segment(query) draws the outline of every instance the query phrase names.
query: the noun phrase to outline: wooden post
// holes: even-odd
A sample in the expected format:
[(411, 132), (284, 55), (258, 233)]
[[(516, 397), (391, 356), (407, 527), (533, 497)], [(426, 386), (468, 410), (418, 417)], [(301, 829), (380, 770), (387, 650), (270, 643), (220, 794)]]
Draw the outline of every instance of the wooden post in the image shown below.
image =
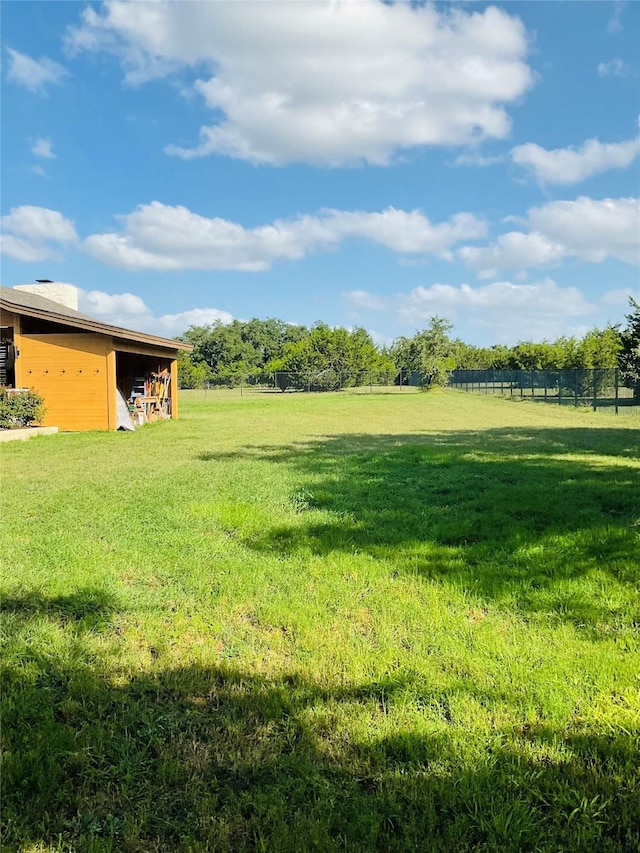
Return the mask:
[(106, 353), (107, 391), (107, 429), (112, 430), (117, 430), (117, 387), (116, 364), (116, 351), (113, 348)]
[[(170, 366), (170, 389), (171, 411), (171, 418), (174, 419), (178, 417), (178, 366), (177, 359), (172, 359)], [(205, 390), (205, 398), (206, 396), (206, 389)]]

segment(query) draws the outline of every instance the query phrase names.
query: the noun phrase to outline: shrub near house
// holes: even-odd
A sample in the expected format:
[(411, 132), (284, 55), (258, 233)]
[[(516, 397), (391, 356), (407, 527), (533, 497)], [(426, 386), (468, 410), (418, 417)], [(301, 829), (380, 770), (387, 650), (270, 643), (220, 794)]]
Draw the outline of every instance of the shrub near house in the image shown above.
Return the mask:
[(33, 390), (15, 391), (0, 387), (0, 429), (6, 429), (26, 427), (39, 424), (44, 417), (45, 411), (43, 398)]

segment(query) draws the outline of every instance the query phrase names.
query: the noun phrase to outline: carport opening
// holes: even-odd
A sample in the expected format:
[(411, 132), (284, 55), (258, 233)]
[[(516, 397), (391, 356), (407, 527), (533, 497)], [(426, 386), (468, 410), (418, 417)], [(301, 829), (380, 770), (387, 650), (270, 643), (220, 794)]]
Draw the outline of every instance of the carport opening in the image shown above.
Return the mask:
[(171, 406), (173, 390), (171, 384), (171, 360), (140, 354), (124, 352), (116, 352), (116, 381), (118, 388), (122, 393), (137, 423), (161, 419), (170, 418), (172, 413)]

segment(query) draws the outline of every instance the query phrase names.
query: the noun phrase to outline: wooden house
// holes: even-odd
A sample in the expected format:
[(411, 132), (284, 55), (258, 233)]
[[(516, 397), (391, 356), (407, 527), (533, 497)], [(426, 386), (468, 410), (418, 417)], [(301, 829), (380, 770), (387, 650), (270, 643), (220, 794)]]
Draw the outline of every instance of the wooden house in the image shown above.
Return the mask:
[(61, 430), (116, 430), (124, 402), (130, 411), (137, 408), (141, 420), (162, 417), (176, 418), (178, 414), (177, 356), (180, 350), (191, 351), (191, 346), (181, 342), (110, 325), (34, 292), (0, 286), (0, 384), (16, 388), (31, 388), (41, 394), (47, 411), (43, 426), (56, 426)]

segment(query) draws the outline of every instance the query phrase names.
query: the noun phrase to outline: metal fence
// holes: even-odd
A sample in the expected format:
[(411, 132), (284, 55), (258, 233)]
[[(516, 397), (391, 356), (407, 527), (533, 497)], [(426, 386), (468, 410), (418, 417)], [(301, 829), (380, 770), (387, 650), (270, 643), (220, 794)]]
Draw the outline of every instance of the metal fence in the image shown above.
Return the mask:
[(399, 392), (415, 389), (425, 384), (422, 376), (404, 371), (392, 372), (368, 372), (362, 371), (355, 373), (329, 369), (308, 373), (282, 372), (266, 373), (237, 378), (223, 383), (210, 382), (197, 389), (180, 389), (180, 396), (184, 399), (207, 399), (218, 397), (239, 396), (285, 392), (290, 393), (306, 393), (347, 390), (354, 393)]
[(636, 412), (640, 412), (640, 388), (634, 388), (625, 383), (619, 369), (604, 369), (511, 370), (456, 370), (452, 372), (449, 383), (450, 387), (476, 393), (525, 398), (536, 401), (596, 409), (607, 409), (618, 414), (620, 409)]

